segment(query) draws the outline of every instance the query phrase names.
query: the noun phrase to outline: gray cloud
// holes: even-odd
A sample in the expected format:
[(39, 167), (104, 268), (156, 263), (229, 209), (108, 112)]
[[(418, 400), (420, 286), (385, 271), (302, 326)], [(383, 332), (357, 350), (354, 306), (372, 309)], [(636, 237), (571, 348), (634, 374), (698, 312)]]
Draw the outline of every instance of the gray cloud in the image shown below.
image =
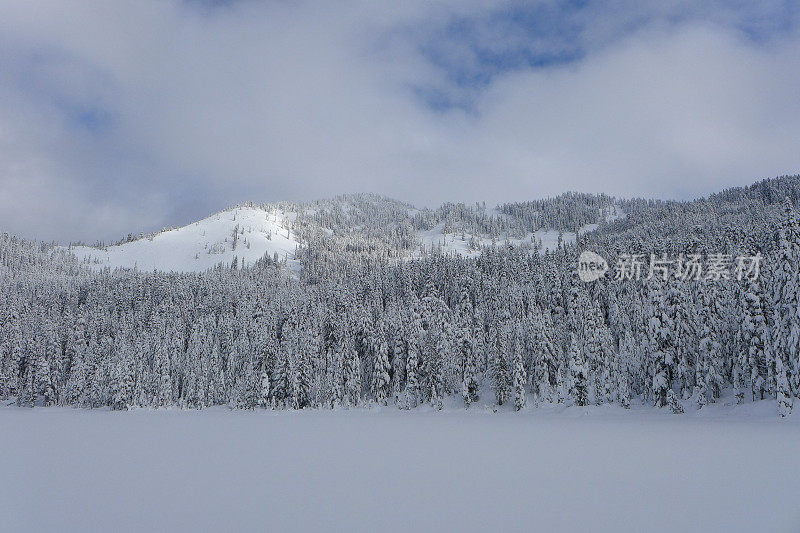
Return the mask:
[[(429, 106), (414, 88), (431, 87), (456, 97), (463, 89), (419, 47), (452, 20), (467, 16), (479, 20), (498, 9), (483, 2), (415, 3), (380, 8), (371, 3), (238, 3), (221, 7), (150, 0), (108, 3), (77, 1), (31, 2), (8, 0), (0, 10), (0, 228), (34, 238), (91, 241), (188, 222), (237, 201), (307, 200), (346, 192), (371, 191), (426, 205), (452, 200), (499, 202), (557, 194), (566, 190), (603, 191), (614, 194), (684, 198), (800, 169), (797, 126), (800, 115), (800, 42), (792, 24), (775, 31), (759, 12), (750, 17), (776, 37), (755, 39), (742, 28), (741, 16), (684, 16), (679, 23), (663, 23), (685, 5), (675, 1), (671, 11), (660, 7), (633, 31), (623, 32), (598, 12), (593, 31), (581, 33), (581, 58), (541, 68), (519, 67), (496, 71), (487, 85), (470, 89), (470, 107), (442, 109)], [(504, 35), (486, 29), (479, 37), (499, 48)], [(511, 31), (508, 41), (517, 48), (526, 38)], [(450, 54), (467, 53), (453, 45)]]

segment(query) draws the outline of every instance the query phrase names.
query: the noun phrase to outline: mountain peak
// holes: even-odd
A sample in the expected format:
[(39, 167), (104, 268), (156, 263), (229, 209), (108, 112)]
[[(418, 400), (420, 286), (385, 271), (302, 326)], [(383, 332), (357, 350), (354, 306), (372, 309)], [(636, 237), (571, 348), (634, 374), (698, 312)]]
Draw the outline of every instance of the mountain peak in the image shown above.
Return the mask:
[(221, 264), (230, 265), (236, 259), (239, 265), (247, 266), (267, 255), (286, 262), (290, 268), (299, 267), (294, 255), (300, 243), (289, 227), (296, 214), (250, 203), (228, 208), (203, 219), (185, 226), (155, 233), (141, 238), (102, 248), (75, 246), (70, 250), (85, 262), (98, 268), (134, 268), (147, 271), (179, 271), (200, 272)]

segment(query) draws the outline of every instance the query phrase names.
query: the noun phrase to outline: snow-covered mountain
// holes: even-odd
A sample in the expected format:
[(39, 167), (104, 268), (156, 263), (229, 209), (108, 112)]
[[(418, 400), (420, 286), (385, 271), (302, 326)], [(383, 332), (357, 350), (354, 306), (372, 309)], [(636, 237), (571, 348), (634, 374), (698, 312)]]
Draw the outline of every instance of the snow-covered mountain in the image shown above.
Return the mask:
[(193, 272), (204, 271), (219, 264), (229, 265), (236, 259), (239, 265), (247, 266), (267, 255), (286, 262), (287, 266), (293, 269), (299, 267), (294, 254), (300, 244), (288, 225), (296, 214), (256, 207), (233, 207), (183, 227), (161, 232), (117, 245), (100, 248), (85, 246), (72, 246), (71, 251), (86, 263), (94, 267), (127, 268), (151, 271), (155, 270)]
[(125, 268), (149, 271), (201, 272), (219, 265), (249, 266), (266, 255), (296, 272), (300, 269), (299, 250), (310, 243), (327, 239), (345, 245), (365, 240), (378, 241), (395, 250), (396, 257), (415, 258), (433, 250), (474, 258), (485, 248), (506, 243), (535, 253), (555, 250), (560, 244), (573, 244), (578, 234), (595, 230), (600, 222), (610, 222), (625, 216), (618, 204), (592, 207), (591, 223), (576, 224), (577, 229), (555, 228), (551, 218), (533, 227), (525, 217), (504, 212), (502, 207), (466, 206), (459, 204), (447, 204), (437, 209), (418, 209), (401, 202), (372, 195), (349, 195), (333, 199), (301, 204), (244, 204), (229, 208), (186, 226), (156, 233), (105, 247), (71, 246), (70, 250), (84, 263), (94, 268)]
[[(555, 198), (499, 205), (448, 203), (436, 209), (421, 209), (381, 197), (356, 195), (302, 204), (238, 205), (191, 225), (96, 250), (80, 247), (87, 264), (66, 250), (0, 233), (0, 400), (13, 397), (20, 406), (68, 405), (112, 408), (177, 406), (299, 409), (373, 404), (411, 410), (424, 405), (439, 411), (446, 403), (522, 411), (530, 406), (647, 405), (681, 415), (714, 403), (743, 405), (770, 400), (774, 414), (787, 418), (796, 404), (800, 371), (798, 340), (787, 333), (798, 329), (800, 225), (794, 205), (800, 204), (800, 176), (777, 178), (690, 202), (670, 202), (568, 193)], [(665, 275), (621, 277), (590, 285), (575, 274), (580, 254), (588, 249), (615, 265), (631, 252), (668, 264)], [(207, 270), (196, 274), (134, 272), (126, 269), (98, 273), (84, 264), (166, 270)], [(680, 256), (697, 255), (703, 272), (694, 279), (680, 279)], [(541, 240), (554, 233), (566, 246), (538, 256)]]
[[(527, 232), (518, 237), (503, 233), (493, 239), (490, 235), (482, 234), (472, 234), (466, 233), (444, 232), (443, 224), (439, 224), (429, 230), (416, 232), (420, 240), (421, 247), (428, 250), (436, 248), (445, 253), (454, 253), (466, 257), (477, 257), (483, 248), (502, 243), (506, 243), (516, 246), (529, 246), (531, 250), (538, 250), (542, 252), (555, 250), (559, 245), (559, 243), (570, 244), (575, 242), (577, 235), (573, 232), (562, 232), (551, 229), (544, 229), (533, 232)], [(587, 231), (593, 229), (587, 227)]]

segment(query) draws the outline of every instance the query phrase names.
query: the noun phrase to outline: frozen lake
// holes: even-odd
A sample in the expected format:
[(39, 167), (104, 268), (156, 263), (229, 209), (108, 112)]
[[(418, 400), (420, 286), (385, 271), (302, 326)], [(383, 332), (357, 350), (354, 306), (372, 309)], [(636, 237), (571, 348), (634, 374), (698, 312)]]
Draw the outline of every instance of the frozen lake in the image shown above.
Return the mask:
[(402, 412), (392, 409), (292, 412), (241, 412), (218, 408), (201, 411), (93, 411), (65, 408), (0, 408), (0, 511), (5, 531), (261, 530), (273, 531), (800, 531), (800, 419), (777, 420), (772, 401), (734, 409), (715, 405), (681, 417), (642, 408), (627, 412), (615, 407), (530, 409), (521, 413), (459, 410)]

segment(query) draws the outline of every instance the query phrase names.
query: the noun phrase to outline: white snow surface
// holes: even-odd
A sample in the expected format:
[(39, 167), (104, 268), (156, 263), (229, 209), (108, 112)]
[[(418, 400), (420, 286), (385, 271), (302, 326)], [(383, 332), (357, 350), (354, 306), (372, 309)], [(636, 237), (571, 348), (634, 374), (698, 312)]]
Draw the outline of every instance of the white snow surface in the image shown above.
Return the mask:
[(499, 206), (491, 208), (486, 208), (484, 211), (487, 216), (494, 217), (502, 219), (509, 218), (506, 214), (501, 211)]
[[(443, 233), (444, 223), (440, 223), (429, 230), (417, 232), (417, 236), (423, 248), (430, 250), (435, 247), (446, 253), (453, 253), (466, 257), (477, 257), (481, 251), (472, 248), (469, 243), (473, 241), (480, 247), (487, 247), (492, 244), (492, 240), (489, 236), (465, 234), (462, 240), (462, 233)], [(550, 229), (540, 229), (533, 233), (527, 233), (521, 238), (510, 237), (504, 234), (500, 235), (495, 241), (498, 245), (506, 243), (516, 246), (528, 244), (534, 249), (540, 244), (539, 253), (557, 250), (559, 234), (565, 244), (573, 244), (576, 240), (576, 234), (572, 232), (562, 232)], [(619, 205), (615, 204), (600, 210), (600, 217), (608, 222), (626, 217), (625, 213)], [(600, 224), (594, 223), (583, 226), (577, 230), (579, 235), (596, 230)], [(486, 215), (498, 217), (508, 217), (496, 207), (485, 211)]]
[[(280, 260), (284, 260), (291, 271), (300, 270), (300, 263), (295, 258), (295, 252), (301, 244), (293, 233), (283, 226), (296, 218), (296, 213), (241, 206), (223, 211), (186, 226), (161, 232), (118, 245), (99, 248), (88, 246), (72, 246), (71, 251), (88, 265), (97, 268), (135, 268), (141, 271), (201, 272), (221, 264), (229, 265), (236, 256), (241, 264), (250, 265), (268, 253), (271, 258), (276, 252)], [(440, 223), (430, 230), (417, 232), (421, 245), (428, 250), (438, 246), (446, 253), (454, 253), (469, 257), (477, 257), (481, 252), (469, 246), (474, 236), (467, 234), (463, 240), (460, 233), (443, 233), (444, 224)], [(541, 243), (540, 252), (556, 250), (558, 242), (559, 231), (542, 229), (519, 238), (500, 235), (495, 242), (499, 245), (506, 243), (516, 246), (529, 245), (534, 249)], [(600, 214), (608, 222), (625, 216), (619, 207), (615, 205)], [(491, 246), (492, 239), (485, 235), (475, 235), (474, 240), (479, 247)], [(575, 243), (576, 234), (564, 231), (561, 235), (564, 243)], [(485, 209), (488, 216), (507, 217), (497, 208)], [(238, 224), (240, 231), (236, 249), (233, 248), (233, 232)], [(579, 233), (595, 230), (599, 225), (591, 224), (580, 229)], [(342, 202), (342, 209), (346, 211), (352, 206)], [(409, 216), (418, 211), (410, 208)], [(315, 210), (306, 210), (307, 215), (313, 214)], [(332, 230), (321, 228), (330, 234)]]
[[(487, 247), (492, 245), (492, 239), (486, 236), (466, 234), (462, 240), (462, 233), (443, 233), (444, 224), (440, 223), (429, 230), (417, 232), (417, 236), (425, 249), (440, 248), (443, 253), (455, 253), (465, 257), (478, 257), (482, 250), (470, 248), (470, 243), (473, 239), (479, 247)], [(528, 233), (521, 238), (508, 237), (506, 234), (502, 234), (495, 239), (496, 245), (500, 246), (506, 243), (516, 246), (526, 244), (530, 245), (532, 250), (541, 242), (540, 253), (557, 249), (559, 230), (539, 230), (534, 233)], [(561, 232), (563, 243), (574, 243), (576, 239), (575, 233), (569, 232)]]
[(525, 409), (521, 411), (458, 408), (452, 399), (441, 413), (424, 407), (410, 412), (389, 408), (319, 411), (144, 410), (120, 412), (66, 408), (0, 408), (0, 517), (3, 531), (447, 531), (740, 532), (755, 531), (787, 532), (800, 530), (800, 416), (778, 420), (773, 400), (736, 407), (714, 404), (681, 416), (636, 404), (629, 412), (614, 406)]
[(616, 220), (625, 218), (626, 214), (620, 205), (614, 204), (607, 209), (603, 210), (602, 215), (606, 222), (612, 222)]
[[(620, 205), (614, 204), (608, 207), (600, 209), (600, 215), (601, 219), (608, 223), (625, 218), (626, 214)], [(596, 230), (600, 225), (596, 223), (588, 224), (578, 229), (579, 235)]]
[[(558, 249), (558, 243), (559, 231), (555, 230), (539, 230), (533, 235), (537, 242), (541, 242), (542, 247), (539, 252), (543, 253), (546, 251), (552, 251)], [(569, 232), (562, 232), (561, 236), (564, 243), (572, 244), (576, 241), (576, 237), (575, 233)]]
[[(222, 263), (230, 265), (234, 257), (238, 258), (240, 265), (250, 265), (267, 254), (271, 257), (277, 252), (280, 260), (286, 260), (289, 267), (293, 269), (299, 268), (299, 262), (295, 260), (295, 252), (299, 244), (293, 233), (283, 226), (285, 220), (291, 220), (294, 214), (277, 211), (268, 211), (255, 207), (239, 207), (223, 211), (183, 227), (158, 233), (153, 236), (101, 249), (85, 246), (73, 246), (71, 251), (90, 265), (99, 268), (136, 268), (141, 271), (170, 271), (197, 272), (206, 270)], [(240, 231), (235, 250), (233, 246), (233, 231), (238, 226)]]

